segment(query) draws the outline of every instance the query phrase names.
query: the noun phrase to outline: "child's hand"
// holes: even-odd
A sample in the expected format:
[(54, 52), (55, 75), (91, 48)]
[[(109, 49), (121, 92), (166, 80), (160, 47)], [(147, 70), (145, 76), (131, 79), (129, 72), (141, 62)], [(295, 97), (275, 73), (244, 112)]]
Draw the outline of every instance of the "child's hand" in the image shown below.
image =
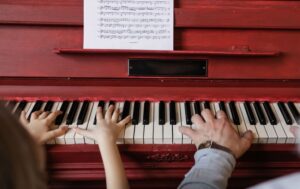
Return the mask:
[(118, 108), (117, 107), (114, 111), (114, 106), (110, 105), (105, 115), (105, 117), (103, 117), (103, 115), (101, 107), (100, 106), (97, 110), (97, 125), (98, 127), (92, 130), (85, 130), (77, 128), (74, 128), (75, 132), (86, 137), (93, 139), (100, 144), (107, 142), (112, 143), (116, 143), (116, 141), (122, 129), (124, 129), (125, 125), (131, 120), (130, 116), (128, 116), (124, 119), (120, 121), (118, 121), (120, 112)]
[(35, 140), (37, 143), (42, 144), (46, 143), (46, 142), (64, 134), (68, 130), (68, 126), (63, 126), (52, 130), (50, 129), (54, 128), (54, 122), (57, 116), (61, 114), (61, 112), (57, 111), (51, 113), (42, 111), (39, 111), (33, 112), (31, 116), (29, 122), (26, 118), (26, 114), (23, 110), (21, 114), (20, 120), (22, 124)]

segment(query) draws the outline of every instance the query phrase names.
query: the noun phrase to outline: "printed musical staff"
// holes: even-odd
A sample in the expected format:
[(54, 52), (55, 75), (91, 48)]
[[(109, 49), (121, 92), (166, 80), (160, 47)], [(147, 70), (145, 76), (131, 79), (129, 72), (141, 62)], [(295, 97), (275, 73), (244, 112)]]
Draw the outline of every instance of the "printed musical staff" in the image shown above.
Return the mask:
[(85, 18), (84, 47), (89, 48), (125, 49), (165, 50), (173, 50), (173, 0), (151, 0), (153, 1), (138, 0), (85, 0)]

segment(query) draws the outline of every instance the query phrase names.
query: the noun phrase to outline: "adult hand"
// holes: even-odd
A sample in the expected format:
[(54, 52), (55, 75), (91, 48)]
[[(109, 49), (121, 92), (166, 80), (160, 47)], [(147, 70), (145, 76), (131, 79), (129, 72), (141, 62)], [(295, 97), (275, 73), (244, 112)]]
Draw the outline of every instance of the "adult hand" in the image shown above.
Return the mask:
[(115, 109), (113, 105), (110, 105), (104, 117), (100, 106), (97, 110), (97, 117), (96, 115), (97, 121), (97, 126), (95, 129), (91, 130), (85, 130), (78, 128), (74, 128), (75, 132), (86, 137), (93, 139), (98, 142), (99, 145), (103, 143), (109, 142), (110, 143), (116, 143), (116, 141), (122, 129), (124, 129), (125, 125), (130, 122), (131, 119), (129, 115), (124, 119), (118, 122), (120, 113), (118, 108)]
[(231, 150), (234, 156), (237, 158), (241, 157), (249, 148), (251, 146), (253, 139), (253, 135), (251, 131), (246, 132), (241, 136), (234, 130), (233, 126), (229, 121), (226, 115), (223, 111), (218, 111), (215, 118), (211, 111), (206, 109), (201, 112), (202, 117), (198, 115), (194, 115), (192, 118), (193, 123), (196, 125), (196, 129), (192, 129), (187, 127), (180, 127), (180, 132), (190, 137), (193, 141), (197, 147), (202, 143), (208, 141), (212, 141)]
[(56, 111), (51, 113), (42, 111), (37, 111), (32, 113), (29, 122), (26, 118), (26, 112), (22, 110), (20, 120), (22, 124), (35, 140), (37, 143), (42, 144), (46, 143), (46, 142), (64, 134), (68, 130), (68, 126), (62, 126), (58, 128), (54, 129), (54, 122), (57, 116), (61, 114), (61, 112), (60, 111)]

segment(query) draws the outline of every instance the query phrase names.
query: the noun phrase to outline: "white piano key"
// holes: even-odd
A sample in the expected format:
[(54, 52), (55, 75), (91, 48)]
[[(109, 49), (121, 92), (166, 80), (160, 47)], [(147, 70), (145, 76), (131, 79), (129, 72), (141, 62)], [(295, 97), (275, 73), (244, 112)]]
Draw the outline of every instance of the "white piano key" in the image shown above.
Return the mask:
[(163, 144), (163, 128), (160, 124), (159, 126), (159, 102), (155, 102), (154, 105), (154, 123), (153, 136), (153, 140), (154, 144)]
[(29, 117), (32, 110), (36, 102), (28, 102), (25, 108), (24, 109), (25, 113), (26, 111), (26, 119), (30, 120), (30, 118)]
[[(50, 111), (51, 112), (57, 111), (59, 103), (57, 102), (55, 102), (52, 107)], [(56, 142), (55, 143), (56, 139), (54, 139), (49, 141), (48, 140), (47, 144), (55, 144)], [(59, 128), (55, 125), (52, 125), (54, 126), (50, 129), (53, 130)], [(44, 108), (45, 107), (41, 108), (44, 109)]]
[[(295, 106), (300, 114), (300, 102), (293, 103), (295, 104)], [(297, 126), (300, 127), (300, 124), (297, 123), (300, 121), (298, 120), (298, 122), (296, 122)], [(296, 121), (296, 120), (295, 120)]]
[[(292, 126), (299, 127), (300, 127), (300, 126), (295, 119), (295, 118), (291, 112), (287, 105), (286, 106), (288, 111), (291, 116), (293, 122)], [(300, 110), (299, 103), (295, 103), (294, 102), (295, 106), (300, 113)], [(300, 143), (300, 138), (296, 137), (295, 138), (295, 143), (298, 143), (296, 144)]]
[(215, 102), (210, 102), (211, 111), (213, 114), (215, 118), (216, 115), (216, 110), (214, 105), (212, 104)]
[(182, 123), (181, 122), (180, 106), (180, 103), (179, 102), (175, 102), (176, 113), (176, 117), (177, 121), (175, 125), (173, 125), (173, 143), (176, 144), (182, 144), (182, 141), (183, 137), (181, 132), (180, 134), (179, 127), (180, 127)]
[[(90, 107), (91, 105), (91, 109), (89, 117), (87, 126), (87, 130), (92, 130), (96, 128), (97, 126), (97, 125), (94, 121), (96, 116), (98, 105), (99, 102), (97, 101), (93, 101), (95, 102), (91, 102)], [(94, 139), (86, 137), (83, 139), (85, 139), (85, 143), (88, 144), (94, 144), (96, 143)]]
[(296, 139), (294, 135), (290, 130), (290, 129), (292, 126), (296, 126), (296, 123), (293, 121), (292, 125), (287, 125), (283, 116), (281, 112), (277, 103), (272, 103), (273, 106), (276, 112), (276, 114), (279, 120), (286, 135), (287, 136), (286, 143), (291, 143), (291, 144), (296, 142)]
[(275, 131), (278, 138), (277, 141), (277, 143), (283, 144), (286, 143), (287, 139), (287, 136), (284, 130), (280, 119), (279, 118), (278, 113), (280, 112), (277, 112), (274, 106), (274, 103), (270, 103), (270, 106), (274, 113), (274, 115), (277, 121), (277, 124), (276, 125), (272, 125)]
[(266, 130), (265, 125), (260, 125), (260, 123), (259, 123), (257, 115), (254, 107), (253, 103), (254, 102), (250, 103), (250, 105), (252, 109), (254, 114), (255, 120), (257, 120), (256, 125), (255, 125), (259, 138), (258, 142), (261, 143), (268, 143), (268, 138), (269, 138), (267, 133)]
[(13, 109), (12, 110), (13, 115), (16, 111), (18, 106), (19, 106), (20, 102), (17, 102)]
[[(191, 110), (191, 116), (193, 117), (195, 114), (194, 102), (190, 102)], [(195, 130), (197, 129), (197, 126), (192, 122), (191, 128)], [(194, 144), (194, 143), (191, 139), (191, 143)]]
[[(256, 125), (251, 125), (247, 116), (247, 114), (243, 103), (241, 102), (236, 103), (239, 105), (241, 112), (242, 116), (244, 119), (246, 128), (248, 129), (246, 130), (251, 130), (254, 136), (254, 140), (253, 143), (258, 143), (259, 141), (259, 137), (258, 132), (256, 128)], [(266, 141), (265, 142), (266, 144)]]
[(118, 108), (121, 116), (121, 114), (124, 106), (124, 103), (125, 102), (121, 101), (116, 104), (118, 104)]
[[(124, 143), (127, 144), (133, 144), (134, 132), (135, 127), (134, 126), (131, 122), (127, 124), (125, 129), (124, 138)], [(129, 114), (131, 117), (132, 119), (133, 116), (134, 102), (130, 102), (131, 106), (130, 104), (130, 114)]]
[[(77, 127), (84, 130), (87, 130), (88, 126), (88, 124), (91, 113), (93, 107), (93, 103), (90, 102), (87, 110), (85, 119), (83, 123), (84, 124), (78, 124)], [(76, 144), (81, 144), (85, 143), (86, 144), (91, 144), (89, 143), (93, 142), (92, 145), (94, 142), (93, 140), (89, 140), (88, 138), (83, 136), (76, 133), (75, 134), (75, 140)], [(77, 115), (79, 116), (81, 108), (79, 108), (78, 111), (79, 114)], [(81, 102), (81, 107), (83, 104), (83, 102)], [(82, 140), (83, 137), (83, 142)], [(77, 123), (77, 120), (76, 121)], [(82, 142), (84, 143), (81, 143)]]
[(47, 103), (46, 101), (43, 101), (43, 103), (40, 110), (44, 110), (45, 107)]
[[(66, 121), (67, 116), (69, 111), (71, 107), (71, 104), (73, 103), (69, 103), (69, 105), (66, 111), (61, 125), (55, 127), (66, 126), (67, 126)], [(66, 144), (65, 137), (66, 133), (65, 135), (60, 136), (55, 139), (56, 144)], [(63, 102), (59, 102), (57, 109), (60, 110), (61, 106), (62, 106)]]
[(214, 102), (213, 104), (215, 108), (215, 110), (216, 112), (220, 111), (219, 103), (221, 102)]
[[(74, 121), (72, 124), (68, 125), (67, 124), (67, 118), (71, 109), (73, 102), (70, 102), (63, 121), (61, 125), (66, 125), (70, 128), (66, 134), (65, 133), (64, 138), (65, 144), (75, 144), (75, 140), (74, 135), (75, 137), (75, 133), (72, 128), (72, 127), (76, 127), (77, 126)], [(75, 115), (74, 120), (77, 119), (77, 115)], [(76, 114), (78, 114), (77, 112)]]
[[(125, 130), (126, 127), (125, 127), (121, 130), (116, 142), (118, 143), (116, 144), (124, 144), (124, 140)], [(121, 119), (121, 115), (123, 110), (124, 104), (124, 102), (118, 102), (117, 105), (119, 109), (120, 114), (119, 119), (119, 120)]]
[(145, 102), (140, 102), (139, 120), (138, 124), (133, 126), (135, 127), (134, 134), (134, 144), (143, 144), (144, 138), (143, 140), (144, 134), (144, 130), (143, 119), (144, 103)]
[(173, 142), (173, 132), (172, 128), (173, 129), (171, 124), (170, 123), (170, 111), (169, 106), (170, 102), (165, 102), (165, 124), (163, 125), (161, 125), (163, 130), (163, 143), (166, 144), (172, 144)]
[(278, 137), (276, 133), (273, 125), (271, 125), (271, 124), (268, 117), (262, 104), (261, 102), (261, 105), (262, 109), (264, 116), (265, 114), (266, 121), (266, 125), (263, 125), (263, 128), (264, 126), (268, 136), (268, 143), (277, 143), (277, 141)]
[(247, 131), (246, 122), (245, 124), (245, 119), (248, 119), (245, 117), (243, 117), (243, 115), (241, 111), (240, 105), (238, 105), (243, 103), (241, 102), (237, 102), (236, 105), (237, 113), (239, 117), (240, 121), (240, 124), (238, 125), (236, 125), (238, 130), (240, 134), (240, 136), (244, 136), (242, 135)]
[[(180, 102), (179, 105), (180, 103), (180, 111), (181, 123), (182, 125), (180, 126), (191, 128), (191, 126), (190, 125), (186, 125), (185, 109), (185, 105), (184, 102)], [(192, 140), (187, 136), (183, 134), (183, 138), (182, 143), (185, 144), (191, 144)]]
[[(74, 129), (71, 129), (69, 134), (70, 138), (69, 139), (67, 134), (65, 138), (66, 140), (66, 144), (80, 144), (84, 144), (84, 136), (77, 134), (72, 130)], [(74, 117), (73, 123), (70, 125), (68, 126), (71, 127), (78, 127), (77, 122), (79, 114), (83, 104), (83, 102), (79, 102), (79, 103), (76, 113)], [(73, 136), (73, 140), (72, 141), (71, 136)], [(84, 129), (83, 127), (82, 129)], [(72, 133), (74, 134), (71, 134)], [(73, 142), (74, 140), (74, 143)]]
[[(294, 103), (298, 111), (299, 113), (300, 111), (300, 103), (298, 102), (296, 103)], [(300, 136), (299, 136), (297, 137), (296, 138), (296, 143), (298, 143), (299, 145), (300, 141)], [(296, 121), (295, 119), (297, 126), (300, 130), (300, 125), (298, 124), (300, 121), (300, 120), (298, 120)]]
[(144, 125), (144, 143), (147, 144), (152, 144), (154, 143), (153, 138), (154, 140), (153, 136), (154, 138), (154, 133), (153, 133), (155, 124), (154, 121), (154, 104), (155, 104), (154, 102), (150, 102), (149, 111), (149, 123), (148, 125)]
[(65, 145), (66, 144), (75, 144), (75, 140), (74, 139), (75, 133), (72, 128), (73, 127), (75, 126), (73, 124), (69, 125), (66, 124), (68, 115), (70, 110), (71, 110), (71, 109), (73, 102), (70, 102), (66, 113), (63, 121), (61, 125), (66, 125), (70, 128), (66, 133), (64, 136)]
[[(194, 102), (190, 102), (191, 108), (191, 115), (194, 116), (195, 114)], [(192, 122), (191, 128), (193, 129), (197, 129), (197, 126), (193, 123)]]

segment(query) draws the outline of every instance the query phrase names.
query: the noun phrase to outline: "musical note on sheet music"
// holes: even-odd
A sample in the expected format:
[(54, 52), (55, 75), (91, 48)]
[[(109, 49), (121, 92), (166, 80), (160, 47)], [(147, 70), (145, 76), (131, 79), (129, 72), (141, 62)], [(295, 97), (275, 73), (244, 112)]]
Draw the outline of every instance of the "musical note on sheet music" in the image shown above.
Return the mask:
[(130, 49), (153, 50), (173, 50), (174, 20), (173, 16), (174, 6), (173, 0), (84, 0), (84, 49)]

